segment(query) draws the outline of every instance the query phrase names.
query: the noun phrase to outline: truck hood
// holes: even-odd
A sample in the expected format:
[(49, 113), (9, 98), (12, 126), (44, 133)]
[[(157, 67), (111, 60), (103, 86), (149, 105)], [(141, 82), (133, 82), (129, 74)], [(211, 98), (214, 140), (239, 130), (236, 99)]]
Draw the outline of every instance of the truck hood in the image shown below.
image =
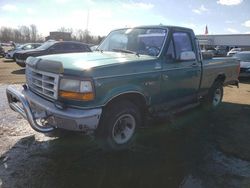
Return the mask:
[[(57, 62), (62, 64), (63, 72), (66, 74), (79, 74), (79, 72), (90, 71), (96, 68), (114, 66), (131, 62), (137, 62), (156, 59), (156, 57), (154, 57), (146, 55), (139, 55), (123, 53), (111, 52), (90, 52), (88, 53), (73, 53), (67, 54), (49, 55), (37, 57), (37, 58), (41, 58), (43, 61), (50, 62), (51, 60), (51, 63)], [(47, 64), (46, 66), (48, 66), (48, 63), (43, 64)], [(50, 70), (48, 67), (48, 72)]]

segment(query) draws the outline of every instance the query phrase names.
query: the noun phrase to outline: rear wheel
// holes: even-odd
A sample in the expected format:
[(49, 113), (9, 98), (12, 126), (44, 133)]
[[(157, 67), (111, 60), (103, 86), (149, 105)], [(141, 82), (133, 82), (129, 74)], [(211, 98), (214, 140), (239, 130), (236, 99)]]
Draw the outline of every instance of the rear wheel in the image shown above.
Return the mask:
[(210, 89), (209, 94), (208, 92), (208, 97), (205, 104), (206, 107), (209, 107), (209, 109), (215, 109), (220, 105), (223, 98), (223, 86), (222, 82), (215, 82)]
[(123, 101), (117, 102), (113, 104), (105, 109), (99, 126), (97, 131), (96, 134), (97, 139), (102, 148), (106, 150), (123, 150), (129, 148), (134, 139), (136, 131), (136, 129), (141, 123), (141, 115), (139, 109), (132, 103), (129, 101), (125, 100)]

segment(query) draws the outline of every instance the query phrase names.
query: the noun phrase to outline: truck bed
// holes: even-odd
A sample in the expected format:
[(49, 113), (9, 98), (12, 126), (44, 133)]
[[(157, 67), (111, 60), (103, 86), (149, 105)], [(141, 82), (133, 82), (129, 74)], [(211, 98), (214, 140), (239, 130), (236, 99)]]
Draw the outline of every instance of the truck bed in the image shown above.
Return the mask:
[(200, 85), (201, 90), (210, 88), (213, 83), (215, 78), (220, 75), (225, 76), (224, 86), (225, 85), (238, 82), (238, 77), (239, 71), (238, 66), (239, 68), (239, 61), (234, 58), (228, 57), (221, 57), (219, 58), (215, 58), (203, 60), (203, 69), (202, 76), (201, 87)]

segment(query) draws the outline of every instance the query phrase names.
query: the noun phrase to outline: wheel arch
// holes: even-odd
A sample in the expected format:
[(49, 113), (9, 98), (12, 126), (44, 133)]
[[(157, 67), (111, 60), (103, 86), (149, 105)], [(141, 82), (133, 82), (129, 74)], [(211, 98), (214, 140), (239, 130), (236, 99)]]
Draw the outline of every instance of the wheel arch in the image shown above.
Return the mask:
[(219, 82), (221, 82), (223, 85), (224, 81), (225, 83), (226, 77), (224, 73), (222, 73), (218, 75), (214, 81), (213, 84)]
[(104, 106), (105, 107), (110, 106), (112, 104), (117, 102), (118, 101), (124, 100), (128, 100), (134, 104), (139, 106), (146, 107), (148, 105), (148, 101), (144, 95), (143, 94), (139, 92), (134, 91), (132, 92), (126, 92), (118, 94), (115, 96), (114, 96), (107, 101)]
[(145, 96), (141, 93), (136, 91), (127, 92), (121, 93), (113, 97), (106, 102), (104, 106), (104, 110), (108, 108), (110, 106), (120, 101), (125, 100), (129, 101), (137, 106), (140, 112), (141, 112), (142, 118), (148, 113), (148, 106), (149, 102)]

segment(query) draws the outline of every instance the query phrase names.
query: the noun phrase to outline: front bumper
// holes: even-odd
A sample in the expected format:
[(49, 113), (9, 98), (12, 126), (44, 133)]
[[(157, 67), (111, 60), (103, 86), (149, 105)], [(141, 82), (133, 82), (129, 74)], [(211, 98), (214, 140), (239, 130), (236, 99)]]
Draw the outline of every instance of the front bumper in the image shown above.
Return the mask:
[(15, 60), (18, 65), (22, 67), (25, 67), (26, 65), (26, 60), (24, 60), (16, 58), (16, 60)]
[(29, 123), (33, 129), (39, 132), (45, 133), (53, 131), (55, 128), (59, 128), (76, 131), (87, 132), (85, 133), (93, 132), (98, 126), (102, 111), (101, 108), (82, 110), (84, 109), (68, 108), (60, 109), (55, 106), (55, 104), (50, 101), (46, 100), (30, 91), (26, 86), (21, 91), (11, 86), (6, 89), (6, 92), (10, 108), (19, 113), (26, 119), (27, 119)]
[(26, 60), (24, 60), (16, 58), (16, 62), (23, 63), (25, 64)]

